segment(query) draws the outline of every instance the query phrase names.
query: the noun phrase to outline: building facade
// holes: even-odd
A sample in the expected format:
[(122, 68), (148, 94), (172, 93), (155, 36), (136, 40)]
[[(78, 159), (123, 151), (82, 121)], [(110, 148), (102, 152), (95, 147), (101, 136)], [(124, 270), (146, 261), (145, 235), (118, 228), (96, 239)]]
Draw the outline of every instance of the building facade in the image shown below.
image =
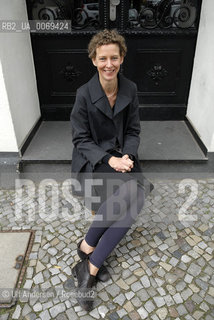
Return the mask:
[[(154, 14), (152, 6), (137, 7), (141, 1), (119, 1), (120, 8), (112, 1), (101, 2), (109, 5), (108, 10), (103, 6), (99, 13), (102, 24), (100, 28), (108, 27), (123, 28), (124, 15), (119, 14), (119, 10), (128, 14), (125, 20), (129, 22), (129, 31), (125, 25), (127, 33), (123, 32), (127, 40), (130, 53), (123, 71), (126, 75), (137, 83), (139, 92), (140, 103), (142, 103), (141, 114), (142, 119), (167, 120), (173, 120), (186, 118), (188, 120), (209, 153), (214, 152), (214, 51), (214, 44), (212, 40), (214, 28), (214, 0), (203, 0), (200, 9), (200, 16), (196, 35), (187, 23), (188, 32), (181, 26), (176, 27), (177, 20), (165, 20), (165, 24), (171, 24), (171, 31), (168, 25), (163, 25), (161, 30), (152, 31), (154, 21), (144, 18), (150, 22), (149, 28), (137, 29), (136, 16), (149, 11)], [(13, 32), (9, 30), (1, 30), (0, 37), (0, 158), (13, 156), (21, 158), (23, 147), (41, 119), (51, 120), (54, 113), (53, 119), (68, 120), (68, 115), (75, 96), (76, 87), (85, 82), (94, 71), (88, 67), (86, 45), (93, 32), (93, 25), (91, 30), (83, 30), (71, 38), (72, 42), (68, 40), (68, 35), (64, 36), (56, 56), (56, 41), (53, 46), (53, 40), (44, 36), (33, 36), (28, 32)], [(27, 21), (36, 17), (30, 16), (28, 1), (22, 0), (10, 1), (0, 0), (0, 21)], [(52, 63), (52, 71), (56, 77), (48, 77), (50, 70), (44, 70), (44, 59), (41, 63), (43, 54), (48, 51)], [(58, 73), (65, 80), (66, 91), (58, 86), (59, 80), (56, 70), (58, 65), (61, 68)], [(67, 57), (68, 53), (72, 55), (83, 69), (79, 69), (72, 65)], [(172, 66), (168, 71), (164, 67), (164, 61), (168, 57)], [(153, 60), (150, 68), (143, 70), (145, 62), (149, 63), (151, 56)], [(83, 26), (85, 22), (83, 13), (79, 18), (78, 25)], [(180, 37), (184, 52), (176, 47)], [(178, 65), (182, 58), (182, 67), (176, 70), (173, 64)], [(162, 47), (153, 47), (157, 38)], [(157, 7), (160, 3), (156, 1), (148, 1)], [(85, 8), (83, 12), (87, 12), (87, 2), (83, 2)], [(166, 94), (164, 85), (171, 87)], [(143, 82), (145, 73), (148, 78), (147, 83)], [(176, 17), (174, 13), (177, 9), (176, 5), (171, 16)], [(172, 87), (174, 82), (179, 80), (176, 84), (176, 90)], [(66, 66), (60, 65), (61, 61), (66, 61)], [(121, 7), (125, 3), (129, 3), (128, 7)], [(82, 75), (85, 69), (86, 78)], [(174, 42), (175, 47), (169, 47)], [(145, 87), (150, 83), (150, 88)], [(67, 116), (62, 119), (62, 114)], [(105, 19), (107, 14), (109, 19)]]

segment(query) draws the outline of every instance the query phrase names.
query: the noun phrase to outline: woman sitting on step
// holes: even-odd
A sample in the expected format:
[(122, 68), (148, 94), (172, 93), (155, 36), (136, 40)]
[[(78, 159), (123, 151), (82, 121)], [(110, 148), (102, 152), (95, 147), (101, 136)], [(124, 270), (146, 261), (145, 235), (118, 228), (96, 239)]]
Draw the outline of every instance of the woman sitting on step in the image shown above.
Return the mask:
[[(94, 184), (94, 190), (101, 199), (101, 203), (93, 203), (96, 213), (94, 220), (84, 238), (78, 244), (78, 253), (82, 261), (76, 264), (72, 270), (73, 275), (78, 278), (78, 291), (85, 292), (95, 285), (95, 280), (107, 281), (110, 277), (108, 270), (103, 264), (108, 256), (128, 231), (143, 207), (145, 197), (151, 190), (153, 186), (146, 180), (141, 171), (137, 153), (140, 140), (140, 124), (137, 93), (136, 85), (119, 73), (120, 67), (123, 62), (127, 50), (124, 38), (114, 30), (105, 30), (95, 34), (88, 45), (89, 56), (97, 70), (96, 74), (85, 84), (77, 90), (76, 100), (71, 115), (72, 134), (73, 144), (72, 170), (83, 184), (89, 172), (94, 178), (102, 180), (102, 184)], [(79, 303), (84, 309), (90, 311), (93, 307), (93, 298), (89, 298), (79, 295), (77, 299)], [(86, 196), (88, 191), (86, 187), (84, 191)]]

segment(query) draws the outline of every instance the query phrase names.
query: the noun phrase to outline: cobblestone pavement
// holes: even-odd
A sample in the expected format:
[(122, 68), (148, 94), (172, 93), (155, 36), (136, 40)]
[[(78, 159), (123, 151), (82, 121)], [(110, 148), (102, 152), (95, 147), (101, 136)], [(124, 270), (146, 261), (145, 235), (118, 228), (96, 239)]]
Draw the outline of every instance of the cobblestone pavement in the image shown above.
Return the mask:
[[(43, 320), (54, 319), (60, 320), (91, 319), (150, 319), (154, 320), (163, 319), (193, 319), (214, 320), (214, 258), (213, 254), (214, 246), (214, 179), (207, 180), (177, 181), (173, 180), (161, 181), (154, 181), (155, 189), (148, 197), (145, 205), (136, 222), (105, 262), (111, 275), (111, 279), (105, 283), (98, 282), (94, 309), (88, 313), (81, 308), (74, 297), (65, 295), (36, 297), (32, 296), (21, 298), (12, 309), (0, 309), (0, 319), (39, 319)], [(23, 203), (17, 198), (14, 190), (0, 190), (0, 230), (17, 229), (35, 229), (35, 238), (22, 286), (31, 291), (48, 292), (47, 290), (62, 289), (67, 279), (71, 279), (72, 284), (71, 268), (79, 259), (77, 252), (77, 243), (85, 235), (87, 228), (91, 223), (85, 216), (85, 209), (80, 199), (71, 197), (69, 203), (66, 199), (60, 184), (60, 192), (46, 187), (46, 193), (40, 192), (40, 201), (32, 186), (32, 196), (25, 188), (23, 194)], [(59, 196), (59, 214), (56, 213)], [(24, 202), (23, 211), (21, 206)]]

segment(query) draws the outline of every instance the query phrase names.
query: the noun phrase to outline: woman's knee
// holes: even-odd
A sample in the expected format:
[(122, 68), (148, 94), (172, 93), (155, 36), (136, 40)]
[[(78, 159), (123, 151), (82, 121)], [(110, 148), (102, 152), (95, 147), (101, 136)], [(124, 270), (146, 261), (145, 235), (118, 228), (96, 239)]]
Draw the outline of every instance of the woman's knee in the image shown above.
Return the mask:
[(125, 193), (124, 197), (127, 201), (129, 205), (130, 205), (137, 200), (138, 192), (138, 186), (137, 181), (133, 179), (128, 181), (124, 184), (125, 190), (124, 195)]

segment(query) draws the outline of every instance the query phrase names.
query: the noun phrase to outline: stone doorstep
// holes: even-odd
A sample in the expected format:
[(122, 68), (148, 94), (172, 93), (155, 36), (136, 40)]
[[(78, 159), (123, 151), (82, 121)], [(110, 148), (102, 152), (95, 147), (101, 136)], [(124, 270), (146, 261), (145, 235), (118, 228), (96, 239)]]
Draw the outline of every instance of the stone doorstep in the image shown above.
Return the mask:
[[(184, 121), (141, 121), (141, 131), (140, 135), (141, 141), (138, 152), (139, 158), (141, 160), (170, 161), (168, 160), (193, 161), (195, 160), (206, 161), (207, 159)], [(71, 142), (72, 138), (69, 121), (43, 121), (27, 148), (22, 157), (22, 161), (27, 163), (29, 162), (34, 163), (37, 161), (43, 162), (50, 161), (57, 161), (61, 163), (71, 162), (73, 146)]]

